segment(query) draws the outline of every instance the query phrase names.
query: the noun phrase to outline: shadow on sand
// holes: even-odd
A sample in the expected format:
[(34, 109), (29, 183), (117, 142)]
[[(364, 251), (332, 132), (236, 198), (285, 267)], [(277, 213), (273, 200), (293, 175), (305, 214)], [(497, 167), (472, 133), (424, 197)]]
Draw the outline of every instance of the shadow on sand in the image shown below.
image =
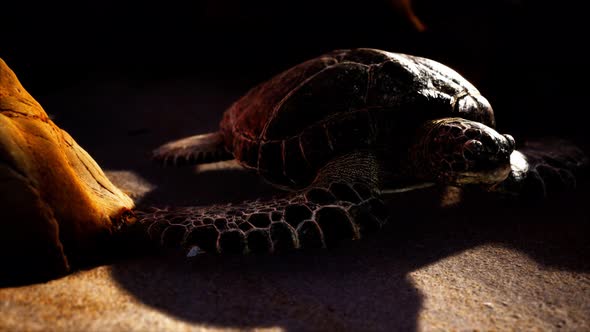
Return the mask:
[[(179, 253), (165, 253), (122, 261), (114, 265), (113, 276), (122, 286), (144, 303), (186, 321), (225, 328), (279, 327), (289, 331), (308, 330), (416, 330), (418, 317), (424, 298), (409, 278), (410, 273), (445, 258), (483, 244), (496, 243), (519, 250), (527, 254), (545, 268), (590, 272), (590, 249), (587, 238), (590, 224), (584, 200), (589, 195), (580, 192), (554, 199), (542, 204), (499, 201), (479, 196), (470, 197), (460, 208), (437, 209), (435, 202), (439, 193), (435, 190), (424, 191), (389, 197), (392, 219), (387, 228), (362, 240), (344, 244), (336, 248), (316, 251), (303, 251), (280, 255), (217, 256), (205, 255), (190, 259), (185, 258)], [(180, 174), (165, 188), (160, 188), (149, 194), (146, 201), (157, 201), (157, 196), (180, 195), (180, 191), (165, 192), (175, 187), (174, 180), (181, 188), (188, 181), (200, 182), (202, 187), (215, 188), (209, 181), (242, 183), (241, 188), (264, 189), (264, 185), (255, 186), (256, 181), (251, 174), (231, 172), (204, 177), (194, 176), (189, 181)]]

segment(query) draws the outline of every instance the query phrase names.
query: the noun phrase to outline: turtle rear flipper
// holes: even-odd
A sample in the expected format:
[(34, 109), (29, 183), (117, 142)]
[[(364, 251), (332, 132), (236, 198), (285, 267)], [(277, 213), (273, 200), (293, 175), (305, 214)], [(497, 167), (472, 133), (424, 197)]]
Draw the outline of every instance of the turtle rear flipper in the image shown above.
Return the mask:
[(225, 149), (224, 140), (221, 132), (214, 132), (205, 134), (197, 135), (169, 142), (152, 151), (152, 159), (164, 165), (172, 165), (176, 166), (187, 165), (193, 165), (228, 160), (233, 159), (233, 155)]

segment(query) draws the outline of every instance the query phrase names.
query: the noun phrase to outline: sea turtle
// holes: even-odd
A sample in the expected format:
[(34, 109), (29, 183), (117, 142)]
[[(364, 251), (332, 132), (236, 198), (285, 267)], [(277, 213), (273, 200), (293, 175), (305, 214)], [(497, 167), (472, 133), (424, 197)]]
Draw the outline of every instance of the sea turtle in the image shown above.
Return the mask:
[[(250, 90), (224, 113), (218, 132), (193, 136), (166, 144), (153, 151), (153, 158), (163, 163), (194, 164), (234, 159), (246, 168), (254, 170), (273, 185), (292, 192), (273, 199), (210, 207), (182, 207), (138, 213), (139, 220), (150, 236), (166, 246), (181, 246), (216, 253), (271, 252), (296, 248), (327, 247), (346, 239), (359, 239), (363, 234), (381, 228), (390, 218), (379, 194), (386, 188), (412, 188), (422, 183), (457, 186), (476, 186), (488, 190), (519, 191), (526, 180), (535, 179), (542, 186), (547, 177), (537, 171), (544, 167), (565, 182), (573, 181), (571, 170), (584, 159), (577, 149), (537, 149), (533, 147), (521, 153), (516, 151), (513, 136), (499, 134), (495, 129), (494, 113), (489, 103), (472, 84), (454, 70), (438, 62), (422, 57), (363, 48), (333, 51), (295, 66)], [(531, 154), (533, 164), (527, 165), (526, 154)]]

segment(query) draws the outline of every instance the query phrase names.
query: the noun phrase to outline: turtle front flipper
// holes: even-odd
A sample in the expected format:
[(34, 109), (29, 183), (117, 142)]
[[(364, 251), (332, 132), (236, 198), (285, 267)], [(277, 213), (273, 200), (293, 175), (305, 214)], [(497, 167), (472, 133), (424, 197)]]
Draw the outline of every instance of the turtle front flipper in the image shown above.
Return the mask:
[(562, 139), (540, 139), (526, 142), (524, 146), (511, 154), (511, 172), (507, 179), (492, 189), (492, 190), (501, 194), (526, 198), (544, 198), (558, 193), (575, 189), (590, 164), (590, 159), (581, 149), (570, 142)]
[(233, 155), (225, 149), (223, 134), (219, 132), (197, 135), (169, 142), (159, 147), (152, 152), (152, 159), (164, 165), (172, 165), (176, 166), (185, 165), (193, 165), (228, 160), (233, 159)]
[(157, 209), (148, 213), (138, 213), (142, 232), (147, 232), (150, 238), (165, 247), (177, 247), (215, 253), (226, 253), (273, 252), (301, 248), (321, 248), (333, 246), (344, 240), (358, 239), (364, 233), (380, 229), (387, 219), (387, 209), (381, 200), (377, 189), (378, 177), (378, 166), (374, 158), (360, 158), (356, 156), (340, 158), (328, 164), (321, 170), (313, 183), (303, 190), (270, 199), (245, 202), (239, 204), (219, 205), (204, 207), (184, 207), (168, 209)]

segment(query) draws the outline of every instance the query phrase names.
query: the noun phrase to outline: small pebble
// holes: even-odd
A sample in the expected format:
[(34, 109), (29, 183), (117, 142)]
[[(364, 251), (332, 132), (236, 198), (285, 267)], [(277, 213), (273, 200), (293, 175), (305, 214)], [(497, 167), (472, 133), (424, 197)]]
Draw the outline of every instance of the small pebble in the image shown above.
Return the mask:
[(204, 254), (205, 252), (197, 246), (193, 246), (188, 252), (186, 255), (187, 258), (194, 257), (200, 254)]

